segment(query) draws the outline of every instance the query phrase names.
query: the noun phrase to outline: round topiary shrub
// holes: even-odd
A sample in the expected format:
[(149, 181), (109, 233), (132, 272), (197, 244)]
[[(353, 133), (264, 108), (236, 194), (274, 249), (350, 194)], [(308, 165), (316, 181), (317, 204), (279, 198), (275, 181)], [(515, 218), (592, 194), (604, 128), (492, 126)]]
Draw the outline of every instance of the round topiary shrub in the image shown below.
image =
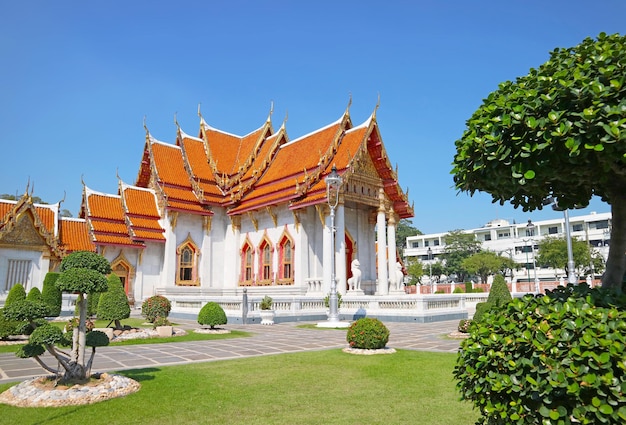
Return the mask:
[(30, 301), (37, 302), (43, 302), (42, 297), (41, 291), (36, 287), (33, 287), (28, 293), (26, 299)]
[(223, 325), (227, 323), (227, 318), (225, 313), (222, 307), (218, 303), (214, 302), (209, 302), (203, 306), (198, 315), (197, 320), (199, 324), (204, 325), (208, 325), (212, 330), (218, 325)]
[(10, 290), (5, 301), (5, 308), (16, 302), (21, 301), (26, 299), (26, 292), (22, 284), (16, 283), (18, 284), (13, 285)]
[(462, 342), (454, 372), (463, 399), (470, 400), (482, 415), (479, 423), (489, 424), (586, 423), (601, 423), (620, 424), (626, 422), (626, 364), (623, 357), (626, 347), (626, 298), (602, 288), (589, 289), (585, 284), (558, 289), (540, 297), (527, 296), (511, 301), (502, 309), (486, 311), (480, 322), (473, 325), (469, 338)]
[(146, 299), (142, 305), (142, 314), (148, 322), (153, 323), (157, 317), (167, 318), (171, 310), (171, 302), (165, 297), (160, 295), (156, 295)]
[(458, 328), (458, 332), (464, 333), (468, 333), (469, 331), (469, 329), (472, 323), (472, 320), (470, 319), (462, 319), (459, 321)]
[(365, 317), (357, 320), (350, 325), (347, 334), (347, 341), (351, 348), (366, 349), (381, 349), (385, 347), (389, 338), (389, 330), (382, 322), (374, 318), (369, 318)]

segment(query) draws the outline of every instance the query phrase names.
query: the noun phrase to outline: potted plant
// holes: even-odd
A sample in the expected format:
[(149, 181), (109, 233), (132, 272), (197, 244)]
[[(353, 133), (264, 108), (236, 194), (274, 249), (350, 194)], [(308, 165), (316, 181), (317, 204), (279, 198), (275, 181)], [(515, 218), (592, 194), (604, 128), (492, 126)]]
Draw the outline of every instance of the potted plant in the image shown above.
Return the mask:
[(171, 337), (173, 334), (173, 327), (170, 321), (165, 317), (157, 317), (153, 323), (153, 328), (156, 330), (159, 337)]
[(274, 320), (275, 313), (272, 308), (273, 306), (273, 302), (272, 298), (266, 295), (261, 301), (259, 305), (260, 309), (261, 323), (263, 325), (274, 325)]

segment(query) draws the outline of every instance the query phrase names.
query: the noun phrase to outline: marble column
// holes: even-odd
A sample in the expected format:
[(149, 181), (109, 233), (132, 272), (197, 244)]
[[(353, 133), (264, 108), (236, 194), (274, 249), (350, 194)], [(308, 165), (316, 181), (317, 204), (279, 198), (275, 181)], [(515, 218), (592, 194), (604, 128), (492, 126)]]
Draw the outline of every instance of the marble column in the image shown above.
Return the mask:
[(388, 295), (389, 291), (388, 270), (386, 258), (387, 254), (386, 239), (386, 228), (385, 205), (385, 198), (384, 191), (381, 187), (379, 190), (379, 206), (377, 216), (377, 263), (378, 267), (377, 286), (377, 295)]
[(390, 290), (397, 290), (399, 286), (397, 281), (396, 270), (396, 219), (395, 214), (392, 209), (389, 214), (387, 229), (387, 251), (388, 273)]
[(345, 237), (345, 207), (341, 199), (336, 210), (335, 223), (336, 234), (335, 235), (335, 268), (337, 283), (337, 292), (342, 295), (346, 295), (347, 279), (346, 250)]

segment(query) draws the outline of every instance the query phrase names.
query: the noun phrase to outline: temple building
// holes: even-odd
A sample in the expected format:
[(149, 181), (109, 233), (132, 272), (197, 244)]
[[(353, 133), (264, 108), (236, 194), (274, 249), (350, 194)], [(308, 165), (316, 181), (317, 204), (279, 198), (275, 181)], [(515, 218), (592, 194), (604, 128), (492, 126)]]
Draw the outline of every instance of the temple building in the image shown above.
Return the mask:
[[(334, 253), (338, 293), (347, 294), (354, 259), (360, 264), (361, 287), (352, 291), (356, 294), (387, 295), (400, 288), (396, 266), (395, 226), (399, 219), (413, 217), (413, 210), (387, 155), (376, 119), (376, 107), (370, 117), (360, 125), (353, 125), (348, 107), (338, 120), (297, 139), (289, 140), (285, 122), (275, 131), (270, 115), (259, 128), (244, 136), (238, 136), (210, 127), (199, 112), (199, 130), (196, 136), (187, 135), (176, 123), (176, 137), (173, 145), (155, 139), (147, 128), (137, 179), (133, 184), (118, 179), (118, 192), (113, 194), (99, 192), (84, 183), (79, 218), (59, 217), (60, 204), (48, 205), (34, 204), (28, 192), (18, 201), (0, 201), (0, 291), (7, 292), (15, 283), (22, 283), (26, 288), (41, 287), (46, 271), (57, 270), (63, 255), (76, 250), (88, 250), (100, 253), (110, 261), (113, 270), (121, 279), (131, 302), (139, 302), (157, 293), (189, 301), (189, 306), (200, 306), (193, 300), (240, 295), (244, 287), (252, 294), (301, 297), (326, 295), (329, 291), (331, 249)], [(334, 166), (343, 180), (334, 219), (336, 229), (333, 247), (325, 179)]]

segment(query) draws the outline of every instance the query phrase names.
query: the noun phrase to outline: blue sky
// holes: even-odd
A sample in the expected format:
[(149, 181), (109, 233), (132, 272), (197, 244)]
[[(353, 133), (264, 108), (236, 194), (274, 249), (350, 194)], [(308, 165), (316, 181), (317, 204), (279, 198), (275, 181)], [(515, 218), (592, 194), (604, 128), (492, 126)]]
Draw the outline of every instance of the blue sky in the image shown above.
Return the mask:
[[(261, 126), (274, 103), (273, 121), (276, 130), (288, 114), (287, 133), (292, 140), (339, 119), (352, 96), (351, 116), (356, 126), (367, 119), (381, 96), (377, 118), (392, 164), (398, 165), (400, 183), (416, 206), (412, 225), (426, 233), (478, 227), (495, 218), (522, 221), (562, 217), (551, 209), (530, 213), (491, 203), (491, 196), (457, 194), (450, 173), (455, 141), (461, 137), (466, 121), (501, 81), (512, 80), (544, 62), (555, 47), (570, 47), (601, 32), (626, 34), (626, 4), (623, 0), (486, 1), (475, 2), (459, 1), (118, 1), (4, 1), (0, 22), (0, 138), (3, 160), (0, 167), (0, 193), (22, 194), (30, 178), (35, 194), (51, 204), (66, 197), (63, 206), (76, 215), (81, 202), (82, 180), (94, 190), (116, 194), (118, 174), (125, 183), (135, 183), (145, 139), (144, 120), (154, 138), (174, 144), (176, 131), (174, 115), (185, 132), (196, 136), (199, 129), (198, 104), (208, 124), (241, 136)], [(573, 214), (611, 211), (609, 206), (594, 198), (589, 208)]]

